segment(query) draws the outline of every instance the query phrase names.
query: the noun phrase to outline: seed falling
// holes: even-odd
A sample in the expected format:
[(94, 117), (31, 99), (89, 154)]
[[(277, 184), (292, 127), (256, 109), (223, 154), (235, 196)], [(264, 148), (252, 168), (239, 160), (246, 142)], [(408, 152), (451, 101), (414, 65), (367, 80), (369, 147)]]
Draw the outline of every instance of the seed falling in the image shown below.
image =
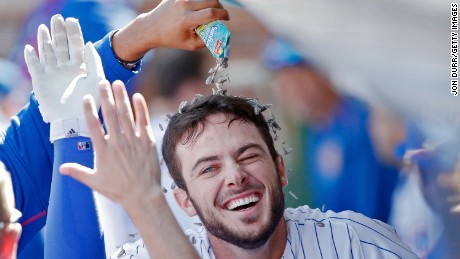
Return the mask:
[(298, 200), (298, 197), (291, 191), (289, 191), (289, 193), (294, 199)]
[(286, 155), (290, 154), (293, 150), (293, 148), (288, 148), (286, 149), (283, 145), (282, 147), (284, 154), (285, 155)]
[(213, 83), (213, 79), (212, 75), (207, 78), (205, 83), (208, 85), (212, 83)]
[(167, 115), (162, 115), (161, 118), (164, 122), (168, 123), (170, 119), (170, 117), (169, 119)]
[(133, 238), (137, 236), (139, 234), (137, 233), (128, 233), (128, 237), (131, 238)]

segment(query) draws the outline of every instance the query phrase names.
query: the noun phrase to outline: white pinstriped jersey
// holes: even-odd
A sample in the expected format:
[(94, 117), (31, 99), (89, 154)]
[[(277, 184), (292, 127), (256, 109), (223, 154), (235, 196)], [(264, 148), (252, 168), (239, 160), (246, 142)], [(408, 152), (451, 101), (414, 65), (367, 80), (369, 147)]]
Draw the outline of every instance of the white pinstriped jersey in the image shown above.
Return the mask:
[[(323, 212), (318, 209), (311, 209), (306, 205), (295, 209), (289, 208), (285, 210), (284, 217), (287, 228), (287, 240), (285, 250), (282, 258), (288, 259), (315, 258), (325, 258), (329, 259), (336, 258), (344, 259), (373, 258), (403, 259), (418, 258), (407, 245), (402, 242), (392, 227), (380, 221), (371, 219), (361, 214), (350, 211), (336, 213), (331, 211)], [(211, 259), (215, 257), (205, 229), (201, 228), (185, 231), (202, 259)], [(115, 256), (122, 254), (121, 250), (117, 251), (112, 258), (149, 258), (141, 240), (124, 246), (125, 254), (119, 257)]]

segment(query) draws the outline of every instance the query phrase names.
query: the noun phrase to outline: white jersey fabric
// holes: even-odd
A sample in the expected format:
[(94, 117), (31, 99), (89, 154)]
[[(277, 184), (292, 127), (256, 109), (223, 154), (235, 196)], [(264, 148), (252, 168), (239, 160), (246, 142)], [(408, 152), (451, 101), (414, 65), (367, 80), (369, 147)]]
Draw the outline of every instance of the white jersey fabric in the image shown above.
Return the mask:
[[(331, 211), (323, 212), (318, 209), (311, 209), (307, 206), (302, 206), (295, 209), (291, 208), (285, 209), (284, 216), (287, 228), (287, 239), (284, 253), (282, 258), (288, 259), (313, 258), (325, 258), (329, 259), (336, 258), (346, 259), (371, 258), (405, 259), (418, 258), (407, 245), (402, 242), (393, 227), (378, 220), (371, 219), (361, 214), (350, 211), (345, 211), (338, 213)], [(201, 258), (207, 259), (216, 258), (204, 227), (187, 230), (186, 233)], [(145, 259), (150, 258), (141, 239), (134, 243), (124, 245), (110, 258), (140, 258)]]

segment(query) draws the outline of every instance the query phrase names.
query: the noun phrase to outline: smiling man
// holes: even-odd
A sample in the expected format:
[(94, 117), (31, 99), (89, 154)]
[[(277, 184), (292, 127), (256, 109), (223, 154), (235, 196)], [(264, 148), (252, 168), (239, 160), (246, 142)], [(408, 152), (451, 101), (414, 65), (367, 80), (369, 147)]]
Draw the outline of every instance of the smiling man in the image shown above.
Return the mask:
[[(214, 95), (195, 105), (187, 107), (184, 111), (173, 116), (165, 134), (163, 149), (164, 160), (171, 170), (170, 172), (179, 188), (175, 190), (176, 199), (181, 207), (191, 216), (198, 214), (208, 232), (209, 239), (215, 246), (225, 248), (225, 243), (229, 243), (244, 250), (254, 250), (265, 245), (269, 248), (267, 254), (282, 255), (283, 247), (271, 242), (286, 237), (286, 227), (282, 219), (284, 208), (284, 199), (281, 187), (288, 185), (282, 158), (276, 153), (268, 125), (262, 115), (258, 117), (244, 98), (229, 98), (218, 95)], [(220, 113), (218, 107), (226, 107)], [(239, 258), (241, 254), (233, 254)]]
[(269, 126), (262, 113), (255, 113), (252, 105), (246, 98), (215, 95), (200, 98), (184, 106), (171, 118), (163, 140), (163, 157), (177, 186), (174, 192), (176, 200), (182, 209), (190, 216), (198, 215), (204, 226), (189, 230), (184, 235), (168, 207), (160, 185), (160, 171), (147, 110), (143, 97), (137, 93), (133, 98), (133, 105), (136, 115), (135, 121), (126, 92), (121, 82), (115, 82), (111, 88), (108, 82), (101, 82), (99, 89), (100, 101), (107, 128), (107, 136), (103, 132), (95, 107), (94, 99), (90, 97), (85, 98), (85, 114), (96, 154), (97, 168), (93, 170), (76, 164), (65, 164), (60, 167), (61, 173), (72, 176), (95, 190), (120, 203), (126, 210), (137, 226), (143, 238), (134, 243), (123, 245), (112, 258), (197, 258), (250, 258), (417, 258), (415, 254), (401, 241), (393, 228), (387, 224), (350, 211), (337, 213), (330, 211), (324, 212), (304, 206), (294, 209), (285, 209), (282, 187), (288, 185), (282, 157), (276, 152)]

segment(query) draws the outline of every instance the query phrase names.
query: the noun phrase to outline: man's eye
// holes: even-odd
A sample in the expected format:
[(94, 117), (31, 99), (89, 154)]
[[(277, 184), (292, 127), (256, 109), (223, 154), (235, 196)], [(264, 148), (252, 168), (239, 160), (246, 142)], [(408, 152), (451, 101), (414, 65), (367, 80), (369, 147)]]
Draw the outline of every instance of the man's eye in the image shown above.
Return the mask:
[(202, 174), (205, 174), (210, 173), (216, 170), (216, 168), (214, 167), (209, 167), (205, 169), (202, 171)]
[(250, 163), (254, 161), (258, 158), (258, 155), (256, 154), (252, 155), (249, 155), (239, 160), (240, 164), (241, 162), (244, 163)]

